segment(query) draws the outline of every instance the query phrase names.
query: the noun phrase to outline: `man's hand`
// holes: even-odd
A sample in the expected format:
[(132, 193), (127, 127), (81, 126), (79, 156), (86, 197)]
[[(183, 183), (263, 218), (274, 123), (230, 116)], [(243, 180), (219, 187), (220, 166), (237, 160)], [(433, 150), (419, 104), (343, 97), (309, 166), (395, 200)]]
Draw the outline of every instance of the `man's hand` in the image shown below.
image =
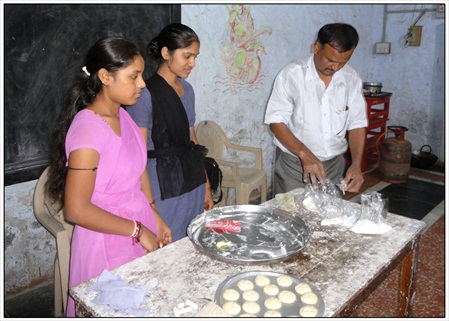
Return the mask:
[(358, 192), (360, 189), (364, 181), (363, 174), (362, 174), (359, 166), (352, 164), (348, 169), (345, 177), (341, 182), (342, 184), (346, 184), (346, 186), (345, 191), (350, 192)]
[(320, 160), (300, 141), (296, 138), (286, 124), (282, 123), (271, 123), (270, 128), (278, 140), (295, 155), (300, 159), (304, 171), (303, 176), (303, 182), (308, 184), (309, 176), (310, 174), (310, 180), (314, 189), (318, 188), (318, 181), (321, 181), (322, 184), (325, 184), (326, 180), (326, 175), (325, 171), (324, 166)]
[(314, 189), (318, 189), (318, 181), (320, 181), (324, 187), (326, 180), (326, 174), (325, 169), (323, 164), (314, 154), (309, 151), (305, 152), (302, 152), (300, 158), (302, 164), (303, 170), (303, 182), (308, 184), (309, 176), (310, 174), (310, 180)]

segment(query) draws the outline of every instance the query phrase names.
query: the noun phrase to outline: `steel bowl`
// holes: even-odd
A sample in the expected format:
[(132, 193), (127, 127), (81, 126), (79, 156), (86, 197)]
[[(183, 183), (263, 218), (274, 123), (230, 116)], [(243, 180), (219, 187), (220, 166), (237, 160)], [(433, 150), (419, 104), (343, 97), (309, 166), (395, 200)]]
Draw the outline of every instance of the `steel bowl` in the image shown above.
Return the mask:
[(365, 91), (372, 94), (377, 94), (381, 93), (382, 83), (380, 82), (363, 82), (363, 87), (364, 91)]

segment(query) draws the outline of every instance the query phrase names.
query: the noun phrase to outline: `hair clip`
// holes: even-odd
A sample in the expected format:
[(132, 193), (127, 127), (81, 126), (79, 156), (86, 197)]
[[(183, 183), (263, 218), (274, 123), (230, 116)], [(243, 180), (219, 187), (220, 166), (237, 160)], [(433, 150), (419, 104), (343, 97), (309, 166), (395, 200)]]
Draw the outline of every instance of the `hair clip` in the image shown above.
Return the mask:
[(92, 75), (87, 71), (87, 67), (85, 66), (83, 66), (82, 69), (88, 77), (89, 76)]

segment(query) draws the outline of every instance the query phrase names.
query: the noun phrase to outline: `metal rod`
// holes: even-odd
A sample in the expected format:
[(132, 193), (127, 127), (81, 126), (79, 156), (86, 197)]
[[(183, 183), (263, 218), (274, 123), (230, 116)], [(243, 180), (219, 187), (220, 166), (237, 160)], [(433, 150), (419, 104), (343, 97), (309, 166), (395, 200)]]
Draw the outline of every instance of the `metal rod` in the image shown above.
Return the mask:
[(417, 9), (397, 10), (388, 10), (387, 8), (388, 4), (384, 4), (384, 10), (383, 21), (382, 34), (381, 41), (384, 42), (386, 41), (386, 31), (388, 14), (399, 13), (413, 13), (420, 12), (421, 16), (420, 17), (426, 12), (432, 12), (437, 11), (437, 8), (432, 9), (428, 8)]
[(433, 12), (437, 10), (436, 8), (432, 9), (426, 8), (422, 8), (424, 9), (419, 9), (401, 10), (396, 10), (398, 11), (390, 10), (385, 10), (385, 13), (389, 14), (392, 13), (408, 13), (425, 12)]
[(385, 42), (386, 37), (386, 33), (387, 17), (387, 6), (385, 3), (384, 8), (383, 20), (382, 35), (382, 41), (380, 42)]

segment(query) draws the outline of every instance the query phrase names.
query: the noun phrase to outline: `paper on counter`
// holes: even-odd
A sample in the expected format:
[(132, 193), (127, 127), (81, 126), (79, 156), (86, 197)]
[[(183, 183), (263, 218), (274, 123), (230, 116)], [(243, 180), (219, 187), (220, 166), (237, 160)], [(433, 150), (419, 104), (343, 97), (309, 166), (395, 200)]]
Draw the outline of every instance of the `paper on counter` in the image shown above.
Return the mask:
[(141, 306), (146, 295), (155, 285), (140, 286), (132, 285), (127, 282), (117, 275), (115, 275), (105, 269), (100, 275), (96, 283), (92, 284), (91, 289), (99, 292), (93, 301), (94, 303), (108, 306), (113, 309), (126, 312), (131, 315), (142, 317), (146, 316), (150, 311), (144, 308), (142, 310)]
[(275, 199), (282, 204), (280, 207), (280, 209), (284, 210), (289, 212), (294, 211), (298, 209), (298, 205), (297, 205), (295, 200), (293, 196), (288, 193), (280, 193), (275, 195)]

